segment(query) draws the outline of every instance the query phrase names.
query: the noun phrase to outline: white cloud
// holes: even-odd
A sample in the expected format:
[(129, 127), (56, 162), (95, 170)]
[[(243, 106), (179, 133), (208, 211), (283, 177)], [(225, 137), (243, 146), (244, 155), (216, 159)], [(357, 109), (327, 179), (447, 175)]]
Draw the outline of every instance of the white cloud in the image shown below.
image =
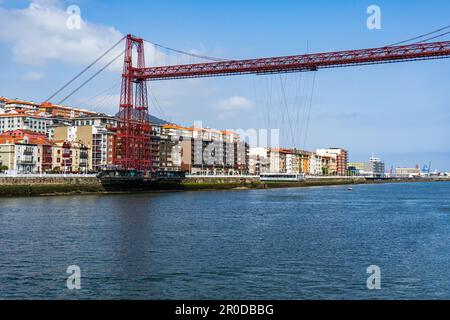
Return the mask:
[(219, 111), (218, 116), (221, 120), (237, 117), (243, 111), (251, 109), (255, 106), (254, 102), (244, 97), (240, 96), (232, 96), (232, 97), (216, 102), (213, 106), (214, 109)]
[[(64, 70), (67, 65), (75, 66), (75, 70), (81, 69), (89, 64), (120, 40), (125, 35), (113, 27), (86, 20), (82, 20), (80, 29), (68, 29), (67, 20), (70, 16), (66, 11), (63, 0), (33, 0), (28, 7), (20, 9), (9, 9), (0, 6), (0, 43), (5, 43), (10, 50), (13, 63), (31, 66), (30, 72), (22, 77), (23, 80), (38, 80), (44, 76), (32, 71), (41, 67), (50, 66), (50, 70), (46, 71), (48, 78), (51, 71), (56, 68)], [(185, 105), (190, 102), (193, 106), (200, 96), (210, 98), (219, 91), (205, 79), (189, 79), (185, 80), (149, 84), (157, 96), (164, 113), (181, 114), (186, 118), (187, 114)], [(146, 42), (145, 49), (147, 66), (154, 66), (200, 62), (198, 60), (159, 48)], [(109, 98), (99, 97), (94, 101), (83, 104), (93, 110), (97, 108), (106, 113), (115, 113), (118, 109), (118, 96)], [(96, 70), (125, 50), (125, 44), (123, 42), (93, 68)], [(119, 79), (123, 66), (123, 58), (119, 58), (109, 69), (117, 73), (109, 76)], [(202, 55), (209, 55), (203, 45), (199, 50), (181, 48), (186, 51)], [(155, 106), (151, 103), (152, 113), (157, 111)], [(88, 94), (97, 93), (93, 88)], [(83, 17), (83, 6), (81, 5), (81, 17)], [(120, 93), (120, 88), (113, 93)], [(231, 101), (236, 108), (236, 101)], [(59, 95), (57, 100), (65, 95)]]
[[(43, 66), (53, 62), (61, 62), (73, 65), (85, 65), (89, 64), (124, 37), (122, 33), (113, 27), (83, 20), (83, 7), (80, 8), (81, 14), (81, 22), (80, 29), (71, 29), (66, 25), (70, 16), (60, 0), (33, 0), (26, 9), (10, 9), (0, 8), (0, 41), (8, 44), (11, 48), (14, 61), (21, 64), (36, 66)], [(145, 49), (147, 65), (155, 66), (185, 63), (190, 63), (190, 57), (171, 54), (146, 42)], [(103, 65), (119, 55), (126, 48), (123, 42), (102, 60)], [(118, 60), (109, 68), (118, 72), (122, 72), (123, 58)], [(203, 50), (189, 50), (201, 55)]]
[(40, 80), (44, 78), (44, 74), (39, 72), (38, 72), (31, 71), (24, 75), (23, 79), (27, 81), (36, 81)]
[[(55, 61), (70, 64), (86, 64), (91, 62), (124, 36), (114, 28), (81, 20), (81, 29), (68, 29), (67, 22), (69, 15), (58, 0), (42, 0), (32, 2), (26, 9), (10, 9), (0, 8), (0, 41), (10, 44), (14, 61), (18, 63), (36, 66), (42, 66)], [(118, 46), (104, 61), (109, 61), (112, 57), (116, 56), (122, 51), (124, 46)], [(121, 61), (117, 61), (116, 69), (121, 66)]]
[(244, 97), (238, 96), (232, 96), (232, 97), (222, 100), (218, 102), (214, 105), (215, 109), (226, 111), (236, 111), (250, 109), (254, 107), (254, 102)]

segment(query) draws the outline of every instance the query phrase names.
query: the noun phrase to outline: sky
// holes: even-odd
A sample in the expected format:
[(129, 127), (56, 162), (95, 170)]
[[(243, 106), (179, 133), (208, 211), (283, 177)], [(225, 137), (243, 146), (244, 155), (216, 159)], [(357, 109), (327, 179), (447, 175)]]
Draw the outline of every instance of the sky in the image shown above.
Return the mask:
[[(266, 1), (262, 0), (192, 1), (44, 0), (0, 0), (0, 96), (42, 102), (125, 35), (130, 33), (152, 42), (193, 53), (230, 59), (266, 57), (378, 47), (398, 42), (449, 25), (450, 2), (444, 0), (414, 1), (349, 0), (333, 1)], [(388, 167), (424, 165), (431, 161), (434, 169), (450, 171), (450, 119), (449, 59), (322, 70), (318, 72), (284, 75), (228, 77), (149, 82), (151, 114), (187, 126), (201, 120), (205, 126), (223, 129), (280, 129), (281, 146), (312, 150), (325, 147), (341, 147), (349, 150), (351, 161), (366, 161), (374, 153), (385, 161)], [(118, 110), (122, 62), (120, 58), (87, 86), (68, 99), (65, 104), (113, 114)], [(146, 45), (146, 58), (148, 66), (180, 63), (193, 63), (202, 61)], [(381, 29), (371, 30), (367, 27), (367, 7), (377, 5), (381, 10)], [(66, 11), (73, 4), (80, 9), (81, 21), (80, 28), (70, 28), (67, 23), (71, 16)], [(124, 49), (122, 44), (92, 70), (91, 75)], [(72, 91), (67, 89), (51, 101), (57, 103)], [(449, 34), (439, 40), (450, 40)]]

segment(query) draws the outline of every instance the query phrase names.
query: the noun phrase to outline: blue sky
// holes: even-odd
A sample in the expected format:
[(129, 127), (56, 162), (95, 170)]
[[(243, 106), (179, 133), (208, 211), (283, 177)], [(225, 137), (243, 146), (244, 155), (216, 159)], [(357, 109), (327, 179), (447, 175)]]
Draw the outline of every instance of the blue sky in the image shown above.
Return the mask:
[[(450, 24), (448, 16), (450, 5), (449, 1), (380, 1), (376, 0), (318, 1), (160, 1), (41, 0), (33, 2), (39, 6), (30, 8), (30, 1), (0, 0), (0, 95), (42, 101), (123, 35), (129, 33), (178, 49), (227, 58), (248, 58), (375, 47), (397, 42)], [(450, 126), (449, 60), (432, 61), (324, 70), (317, 73), (259, 77), (255, 76), (159, 82), (148, 84), (159, 105), (152, 104), (152, 113), (185, 125), (192, 125), (193, 121), (201, 119), (206, 126), (229, 129), (281, 128), (282, 145), (312, 149), (331, 146), (344, 147), (350, 151), (351, 160), (364, 161), (374, 152), (385, 160), (389, 166), (411, 166), (433, 162), (433, 168), (450, 171)], [(66, 103), (112, 113), (117, 109), (120, 78), (120, 62)], [(72, 4), (79, 5), (84, 23), (80, 30), (67, 30), (65, 9)], [(366, 26), (367, 6), (377, 4), (382, 12), (382, 30), (369, 30)], [(161, 64), (182, 61), (180, 57), (163, 51), (158, 54), (148, 49), (149, 62)], [(314, 76), (315, 84), (309, 120), (307, 114)], [(284, 103), (281, 82), (285, 88), (288, 104)]]

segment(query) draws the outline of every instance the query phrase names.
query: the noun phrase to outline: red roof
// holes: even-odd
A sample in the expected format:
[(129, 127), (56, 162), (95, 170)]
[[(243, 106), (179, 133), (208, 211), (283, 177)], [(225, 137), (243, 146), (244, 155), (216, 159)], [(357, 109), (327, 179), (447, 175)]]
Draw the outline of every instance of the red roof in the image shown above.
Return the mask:
[(10, 131), (0, 134), (0, 143), (14, 143), (21, 142), (25, 139), (23, 138), (28, 138), (28, 143), (32, 144), (43, 145), (52, 145), (52, 142), (44, 135), (28, 130), (16, 130), (14, 131)]

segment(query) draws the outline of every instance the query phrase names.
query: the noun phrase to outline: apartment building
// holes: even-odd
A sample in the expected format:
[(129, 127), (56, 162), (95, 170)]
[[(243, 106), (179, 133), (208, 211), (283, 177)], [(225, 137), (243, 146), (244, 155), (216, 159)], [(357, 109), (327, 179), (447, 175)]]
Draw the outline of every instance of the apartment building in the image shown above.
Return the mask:
[(4, 106), (5, 108), (6, 103), (8, 100), (7, 98), (0, 96), (0, 114), (3, 114), (5, 111)]
[(421, 175), (421, 171), (419, 167), (413, 168), (402, 167), (398, 167), (397, 169), (396, 167), (396, 176), (400, 178), (413, 178), (418, 177)]
[(12, 100), (13, 99), (5, 99), (4, 104), (4, 110), (6, 113), (13, 112), (26, 112), (35, 113), (39, 111), (39, 104), (32, 102), (24, 101), (16, 99)]
[(298, 172), (293, 172), (296, 173), (301, 173), (308, 174), (310, 171), (310, 165), (311, 167), (310, 161), (312, 153), (307, 151), (301, 150), (294, 150), (294, 154), (295, 154), (297, 158), (298, 156), (299, 168)]
[(53, 162), (52, 167), (54, 171), (66, 173), (87, 173), (89, 170), (89, 147), (80, 142), (55, 141), (52, 150), (53, 154), (52, 155)]
[(0, 166), (6, 167), (8, 171), (13, 172), (20, 174), (33, 173), (39, 173), (38, 158), (38, 146), (29, 142), (28, 137), (20, 140), (15, 139), (13, 140), (0, 141)]
[(309, 160), (309, 174), (315, 176), (321, 176), (324, 174), (323, 169), (323, 160), (321, 156), (315, 153), (311, 153)]
[(232, 174), (247, 171), (248, 145), (242, 144), (238, 141), (239, 137), (236, 133), (228, 131), (223, 131), (207, 128), (203, 128), (185, 127), (174, 124), (165, 124), (161, 126), (161, 133), (159, 143), (159, 171), (185, 171), (194, 174), (216, 175), (219, 174)]
[(369, 162), (348, 162), (348, 170), (352, 175), (356, 175), (371, 178), (384, 178), (386, 174), (385, 173), (385, 163), (380, 160), (382, 159), (372, 156), (369, 160)]
[[(88, 148), (88, 170), (99, 171), (108, 166), (113, 164), (114, 154), (114, 150), (115, 132), (108, 130), (106, 126), (88, 125), (84, 125), (80, 126), (68, 126), (56, 127), (54, 133), (54, 139), (57, 141), (80, 142)], [(77, 122), (83, 124), (87, 122)]]
[(337, 175), (337, 169), (338, 171), (337, 164), (337, 159), (336, 155), (323, 155), (322, 157), (321, 155), (322, 161), (322, 167), (323, 175), (326, 176), (333, 176)]
[(39, 173), (51, 170), (52, 161), (51, 156), (52, 143), (47, 138), (45, 135), (38, 134), (34, 132), (21, 130), (7, 132), (0, 135), (0, 141), (2, 145), (0, 152), (0, 166), (4, 166), (8, 167), (8, 170), (18, 173)]
[(268, 155), (269, 153), (269, 172), (272, 173), (280, 173), (282, 172), (281, 157), (280, 153), (280, 149), (270, 149)]
[[(328, 169), (331, 173), (335, 171), (336, 175), (343, 176), (347, 175), (348, 157), (348, 153), (345, 149), (339, 148), (329, 148), (327, 149), (320, 149), (316, 150), (316, 154), (317, 154), (323, 157), (331, 157), (334, 159), (330, 162), (329, 160)], [(337, 167), (334, 171), (334, 164)]]
[(269, 154), (269, 149), (264, 147), (258, 147), (254, 148), (250, 148), (249, 153), (249, 174), (254, 175), (260, 175), (264, 173), (268, 173), (270, 169)]
[(23, 113), (12, 112), (5, 114), (0, 114), (0, 133), (17, 130), (28, 130), (47, 135), (47, 127), (52, 124), (52, 120), (38, 115), (34, 115)]
[(207, 141), (196, 139), (188, 139), (180, 142), (182, 163), (181, 170), (192, 174), (205, 175), (227, 175), (248, 174), (249, 146), (247, 143), (240, 141), (236, 142), (212, 141)]
[(81, 117), (98, 116), (99, 113), (83, 109), (76, 108), (65, 106), (58, 105), (54, 105), (48, 102), (45, 102), (37, 106), (37, 110), (41, 113), (45, 113), (47, 116), (55, 118), (75, 119)]

